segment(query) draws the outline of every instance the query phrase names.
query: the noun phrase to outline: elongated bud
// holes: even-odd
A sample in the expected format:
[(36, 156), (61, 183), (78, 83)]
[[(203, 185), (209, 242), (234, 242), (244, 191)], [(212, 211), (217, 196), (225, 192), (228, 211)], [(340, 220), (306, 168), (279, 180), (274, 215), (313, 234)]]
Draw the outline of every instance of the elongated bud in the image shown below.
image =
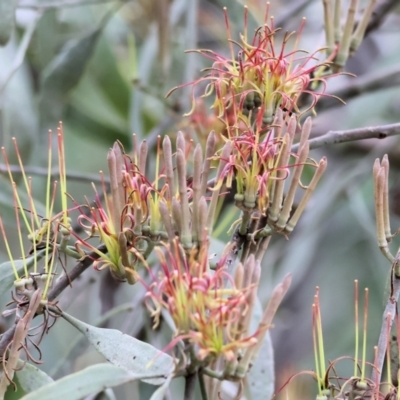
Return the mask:
[(176, 148), (178, 152), (179, 148), (183, 153), (185, 156), (186, 152), (186, 144), (184, 136), (182, 132), (180, 130), (177, 135), (176, 144)]
[(352, 36), (352, 39), (350, 45), (350, 52), (351, 54), (357, 50), (362, 41), (364, 37), (365, 32), (372, 15), (377, 0), (370, 0), (367, 7), (364, 12), (361, 21), (358, 23), (357, 27)]
[(292, 232), (297, 223), (307, 204), (319, 181), (326, 169), (327, 165), (327, 161), (325, 157), (323, 157), (320, 162), (311, 181), (306, 190), (306, 191), (297, 208), (286, 227), (286, 231), (289, 233)]
[(240, 361), (236, 371), (236, 376), (241, 378), (245, 376), (253, 360), (257, 357), (268, 329), (272, 326), (272, 320), (276, 313), (278, 308), (289, 288), (291, 283), (291, 275), (289, 274), (284, 278), (283, 282), (276, 287), (273, 291), (269, 302), (264, 312), (258, 328), (257, 343), (256, 345), (248, 348), (245, 352), (243, 357)]
[(272, 199), (272, 204), (269, 210), (268, 214), (269, 218), (272, 222), (277, 222), (279, 213), (282, 206), (283, 196), (284, 191), (285, 179), (287, 172), (286, 168), (289, 162), (290, 152), (296, 127), (296, 120), (293, 116), (289, 123), (288, 129), (283, 139), (283, 143), (281, 148), (279, 152), (279, 159), (276, 176), (276, 180), (275, 187)]
[(292, 208), (297, 187), (299, 186), (302, 172), (309, 153), (309, 144), (307, 141), (299, 150), (299, 157), (296, 162), (297, 166), (296, 166), (291, 180), (289, 189), (287, 194), (281, 211), (279, 217), (276, 227), (280, 229), (284, 229), (289, 218)]
[(325, 29), (326, 43), (328, 50), (328, 55), (330, 55), (334, 50), (334, 19), (332, 11), (332, 4), (331, 0), (323, 0), (324, 12), (324, 25)]
[(198, 212), (200, 197), (201, 199), (201, 170), (203, 162), (202, 155), (202, 150), (200, 144), (197, 144), (194, 153), (194, 161), (193, 180), (192, 187), (193, 191), (192, 212), (192, 235), (193, 241), (198, 241), (198, 226), (199, 212)]
[(167, 234), (168, 235), (168, 239), (171, 243), (173, 241), (175, 237), (175, 233), (174, 233), (171, 219), (167, 206), (163, 201), (160, 201), (159, 204), (161, 217)]
[(212, 131), (208, 136), (206, 144), (205, 155), (205, 157), (202, 169), (201, 176), (201, 195), (204, 196), (206, 195), (207, 185), (208, 178), (210, 173), (212, 159), (211, 161), (211, 157), (215, 154), (216, 138), (214, 131)]
[(176, 230), (179, 234), (180, 236), (182, 229), (182, 225), (181, 208), (180, 204), (176, 198), (173, 198), (172, 201), (172, 209), (173, 225), (175, 228), (175, 232)]
[(342, 39), (341, 37), (341, 42), (339, 46), (338, 52), (335, 58), (335, 65), (340, 71), (346, 63), (349, 56), (350, 50), (350, 45), (352, 38), (352, 34), (354, 26), (356, 12), (358, 4), (358, 0), (351, 0), (344, 29)]
[(384, 192), (386, 175), (384, 167), (380, 167), (376, 174), (374, 182), (375, 192), (375, 206), (376, 214), (377, 236), (378, 246), (382, 249), (387, 249), (388, 245), (385, 233), (384, 203)]
[(123, 153), (119, 143), (115, 142), (112, 148), (109, 150), (107, 158), (110, 178), (110, 184), (112, 200), (112, 219), (115, 231), (121, 230), (121, 216), (125, 203), (124, 199), (123, 174)]
[(147, 161), (148, 149), (147, 141), (145, 140), (144, 139), (140, 145), (139, 154), (138, 167), (141, 174), (145, 175), (146, 171), (146, 165)]
[(217, 178), (216, 183), (219, 187), (218, 189), (213, 189), (212, 196), (208, 211), (207, 221), (207, 225), (210, 235), (212, 232), (214, 222), (215, 214), (223, 178), (222, 173), (227, 163), (232, 150), (232, 142), (228, 140), (225, 144), (222, 150), (219, 162), (216, 178)]
[(384, 223), (385, 235), (388, 242), (391, 241), (391, 236), (392, 238), (390, 225), (389, 202), (389, 162), (387, 154), (385, 154), (382, 160), (382, 164), (381, 164), (385, 171), (385, 176), (383, 192), (383, 213)]
[(181, 220), (181, 229), (180, 236), (182, 244), (186, 248), (190, 248), (192, 245), (192, 240), (190, 228), (190, 214), (186, 181), (186, 166), (184, 152), (180, 149), (178, 149), (176, 154), (177, 170), (179, 192), (180, 196)]
[(169, 200), (174, 196), (175, 196), (174, 181), (174, 176), (172, 156), (172, 150), (170, 138), (167, 136), (165, 136), (163, 142), (163, 153), (165, 169), (166, 183), (168, 184), (170, 197)]
[(207, 240), (208, 233), (207, 224), (207, 216), (208, 212), (206, 199), (202, 195), (199, 202), (197, 219), (198, 223), (198, 230), (197, 234), (199, 242), (206, 242)]

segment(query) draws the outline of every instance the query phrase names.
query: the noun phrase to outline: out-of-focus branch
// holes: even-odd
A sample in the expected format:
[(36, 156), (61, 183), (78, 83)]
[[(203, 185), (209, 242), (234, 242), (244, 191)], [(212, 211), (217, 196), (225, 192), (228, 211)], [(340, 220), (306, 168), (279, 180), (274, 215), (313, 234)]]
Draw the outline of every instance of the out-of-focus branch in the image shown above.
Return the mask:
[[(387, 88), (394, 87), (400, 84), (400, 65), (398, 65), (384, 71), (374, 72), (356, 79), (352, 80), (343, 87), (331, 93), (333, 95), (345, 101), (347, 101), (362, 94), (370, 93)], [(340, 104), (336, 98), (328, 97), (322, 97), (319, 101), (316, 107), (318, 113), (319, 112), (334, 107)]]
[(19, 8), (37, 9), (41, 10), (42, 9), (63, 8), (72, 7), (76, 7), (88, 5), (96, 5), (114, 2), (118, 0), (65, 0), (63, 1), (44, 2), (32, 1), (21, 1), (18, 5)]
[(388, 13), (397, 5), (399, 4), (398, 0), (381, 0), (376, 6), (374, 10), (369, 23), (366, 29), (365, 35), (367, 35), (380, 26), (383, 22)]
[(292, 2), (288, 2), (286, 6), (281, 9), (279, 15), (275, 20), (275, 26), (278, 27), (284, 27), (289, 19), (293, 17), (301, 16), (301, 12), (309, 5), (314, 1), (310, 0), (299, 0), (301, 1)]
[[(391, 136), (400, 135), (400, 122), (395, 124), (393, 124), (355, 129), (339, 131), (330, 131), (323, 135), (309, 140), (310, 150), (328, 145), (336, 144), (373, 138), (378, 139), (384, 139)], [(298, 143), (292, 146), (291, 151), (297, 151), (298, 147)]]
[[(85, 174), (78, 172), (73, 172), (69, 171), (66, 175), (67, 179), (83, 182), (88, 182), (101, 183), (102, 181), (100, 175), (90, 174)], [(47, 177), (48, 175), (48, 169), (46, 168), (31, 166), (24, 167), (26, 175), (35, 175)], [(16, 165), (10, 165), (10, 171), (14, 174), (22, 174), (21, 168)], [(50, 171), (50, 176), (54, 179), (58, 179), (60, 173), (58, 167)], [(8, 169), (6, 165), (0, 163), (0, 174), (4, 173), (4, 174), (8, 173)], [(109, 184), (109, 178), (104, 176), (104, 182)]]

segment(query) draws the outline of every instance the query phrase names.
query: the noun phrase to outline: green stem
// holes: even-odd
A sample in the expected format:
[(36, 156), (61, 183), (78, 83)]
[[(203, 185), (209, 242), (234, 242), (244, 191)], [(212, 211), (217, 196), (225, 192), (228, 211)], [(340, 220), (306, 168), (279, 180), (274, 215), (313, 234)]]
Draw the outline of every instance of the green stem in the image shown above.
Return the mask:
[(147, 259), (152, 252), (155, 246), (155, 244), (151, 241), (149, 241), (147, 245), (147, 247), (144, 253), (143, 254), (144, 259)]
[(208, 376), (219, 380), (223, 380), (224, 379), (224, 375), (221, 373), (216, 372), (212, 370), (205, 368), (203, 368), (202, 371), (203, 374)]
[(248, 224), (251, 218), (251, 212), (249, 211), (243, 211), (242, 219), (241, 224), (239, 229), (239, 233), (242, 235), (244, 235), (248, 232), (247, 231)]
[(77, 252), (73, 247), (74, 246), (63, 246), (63, 244), (61, 243), (57, 245), (59, 251), (73, 258), (78, 260), (82, 258), (82, 255)]
[(208, 397), (205, 384), (204, 377), (204, 373), (203, 368), (200, 368), (198, 372), (198, 376), (202, 400), (208, 400)]

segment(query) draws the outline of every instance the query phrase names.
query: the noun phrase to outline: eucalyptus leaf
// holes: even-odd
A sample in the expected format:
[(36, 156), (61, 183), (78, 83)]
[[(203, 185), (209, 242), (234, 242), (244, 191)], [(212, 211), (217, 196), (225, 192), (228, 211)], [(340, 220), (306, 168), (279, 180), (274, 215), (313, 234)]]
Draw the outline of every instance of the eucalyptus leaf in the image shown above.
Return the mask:
[(274, 392), (275, 383), (274, 366), (274, 359), (273, 348), (270, 333), (266, 333), (263, 343), (257, 358), (253, 364), (247, 376), (247, 380), (248, 390), (251, 395), (251, 400), (267, 400), (271, 398)]
[[(0, 214), (3, 222), (6, 227), (6, 231), (8, 230), (7, 228), (16, 230), (15, 227), (16, 222), (15, 209), (13, 199), (13, 189), (8, 176), (0, 176)], [(18, 187), (18, 193), (23, 207), (29, 210), (30, 204), (30, 196), (26, 192), (23, 187)], [(42, 202), (35, 198), (34, 202), (36, 211), (38, 215), (42, 216), (47, 215), (46, 207)], [(19, 177), (16, 175), (12, 177), (16, 182)], [(24, 144), (29, 144), (22, 137)], [(22, 142), (18, 141), (19, 146)]]
[(101, 25), (86, 35), (79, 39), (72, 39), (65, 44), (61, 51), (43, 71), (41, 91), (39, 102), (39, 110), (41, 118), (41, 126), (47, 128), (56, 124), (61, 118), (64, 105), (72, 89), (76, 87), (84, 73), (86, 66), (92, 55), (101, 33), (104, 24)]
[(99, 353), (103, 355), (108, 361), (117, 366), (122, 367), (133, 373), (146, 373), (147, 376), (155, 376), (158, 378), (150, 379), (146, 379), (145, 382), (155, 385), (163, 384), (174, 371), (174, 361), (172, 357), (148, 344), (114, 329), (98, 328), (83, 322), (65, 313), (61, 313), (62, 317), (82, 333), (96, 349)]
[[(1, 275), (0, 284), (0, 295), (1, 295), (11, 289), (16, 278), (10, 261), (0, 264), (0, 277)], [(19, 276), (24, 275), (24, 264), (23, 260), (15, 260), (14, 263), (18, 272)], [(29, 256), (25, 260), (28, 270), (34, 265), (34, 256)], [(42, 258), (45, 253), (45, 248), (37, 252), (37, 259), (38, 261)]]
[(113, 390), (114, 389), (108, 388), (99, 393), (97, 393), (86, 397), (84, 400), (118, 400)]
[(24, 363), (21, 359), (18, 364), (19, 370), (16, 371), (16, 375), (18, 379), (20, 387), (27, 393), (29, 393), (55, 381), (44, 372), (35, 366), (29, 363)]
[(106, 388), (120, 385), (135, 380), (144, 378), (147, 375), (141, 374), (135, 374), (126, 370), (126, 369), (109, 364), (98, 364), (84, 369), (78, 372), (69, 375), (44, 386), (39, 389), (24, 396), (21, 400), (59, 400), (63, 399), (74, 400), (79, 400), (88, 395), (102, 391)]
[(169, 387), (171, 381), (173, 376), (171, 374), (165, 381), (153, 394), (150, 399), (151, 400), (163, 400)]
[(18, 2), (18, 0), (0, 0), (0, 46), (3, 46), (7, 44), (10, 38), (15, 25), (15, 13)]

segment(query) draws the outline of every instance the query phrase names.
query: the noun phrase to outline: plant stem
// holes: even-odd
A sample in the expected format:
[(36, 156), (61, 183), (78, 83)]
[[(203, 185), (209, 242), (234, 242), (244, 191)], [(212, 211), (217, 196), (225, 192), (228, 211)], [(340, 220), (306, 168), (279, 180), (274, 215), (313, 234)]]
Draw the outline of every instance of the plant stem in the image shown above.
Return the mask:
[[(59, 279), (53, 288), (49, 291), (48, 296), (48, 300), (52, 301), (73, 281), (83, 273), (86, 269), (92, 265), (94, 261), (100, 257), (97, 253), (93, 252), (88, 255), (81, 261), (77, 263), (70, 273), (63, 276)], [(106, 252), (106, 247), (102, 244), (99, 248), (99, 252)]]
[(344, 85), (331, 93), (332, 97), (321, 98), (316, 107), (318, 113), (341, 105), (338, 102), (337, 97), (347, 102), (352, 99), (363, 95), (387, 88), (393, 87), (400, 83), (400, 65), (397, 64), (393, 67), (391, 67), (382, 71), (374, 71), (355, 79), (350, 80)]
[[(371, 380), (375, 383), (379, 385), (381, 378), (382, 371), (388, 340), (388, 336), (390, 333), (393, 321), (396, 314), (396, 308), (398, 300), (400, 293), (400, 278), (395, 275), (394, 271), (398, 262), (399, 262), (398, 257), (400, 254), (400, 250), (396, 256), (396, 257), (392, 266), (391, 279), (391, 293), (388, 299), (383, 315), (381, 329), (378, 341), (377, 350), (377, 354), (375, 364), (375, 368), (373, 368), (372, 373)], [(390, 320), (387, 319), (390, 317)]]
[(242, 235), (246, 235), (248, 227), (249, 222), (251, 219), (251, 212), (249, 211), (243, 211), (242, 215), (242, 219), (241, 224), (239, 230), (239, 234)]
[(195, 371), (187, 374), (185, 378), (185, 379), (184, 400), (194, 400), (195, 388), (197, 374), (197, 371)]
[(385, 18), (388, 13), (397, 5), (398, 5), (398, 1), (396, 0), (382, 0), (376, 5), (371, 17), (370, 21), (367, 27), (365, 35), (366, 36), (372, 31), (376, 29), (381, 25)]
[(200, 368), (198, 372), (198, 376), (202, 400), (208, 400), (208, 395), (207, 395), (205, 383), (204, 378), (204, 373), (202, 368)]
[[(92, 252), (83, 260), (77, 263), (70, 273), (63, 276), (59, 279), (55, 285), (52, 290), (50, 290), (47, 297), (49, 301), (53, 301), (57, 296), (77, 278), (90, 266), (92, 265), (95, 260), (99, 258), (99, 254)], [(13, 339), (16, 327), (16, 325), (14, 325), (3, 333), (0, 340), (0, 359), (3, 355), (5, 350), (9, 344)], [(105, 246), (101, 245), (98, 249), (102, 252), (106, 250)]]
[[(391, 136), (400, 135), (400, 123), (399, 123), (370, 127), (339, 131), (331, 131), (319, 137), (309, 140), (310, 150), (328, 145), (373, 138), (380, 139), (384, 139)], [(291, 146), (291, 151), (297, 151), (299, 145), (297, 144)]]

